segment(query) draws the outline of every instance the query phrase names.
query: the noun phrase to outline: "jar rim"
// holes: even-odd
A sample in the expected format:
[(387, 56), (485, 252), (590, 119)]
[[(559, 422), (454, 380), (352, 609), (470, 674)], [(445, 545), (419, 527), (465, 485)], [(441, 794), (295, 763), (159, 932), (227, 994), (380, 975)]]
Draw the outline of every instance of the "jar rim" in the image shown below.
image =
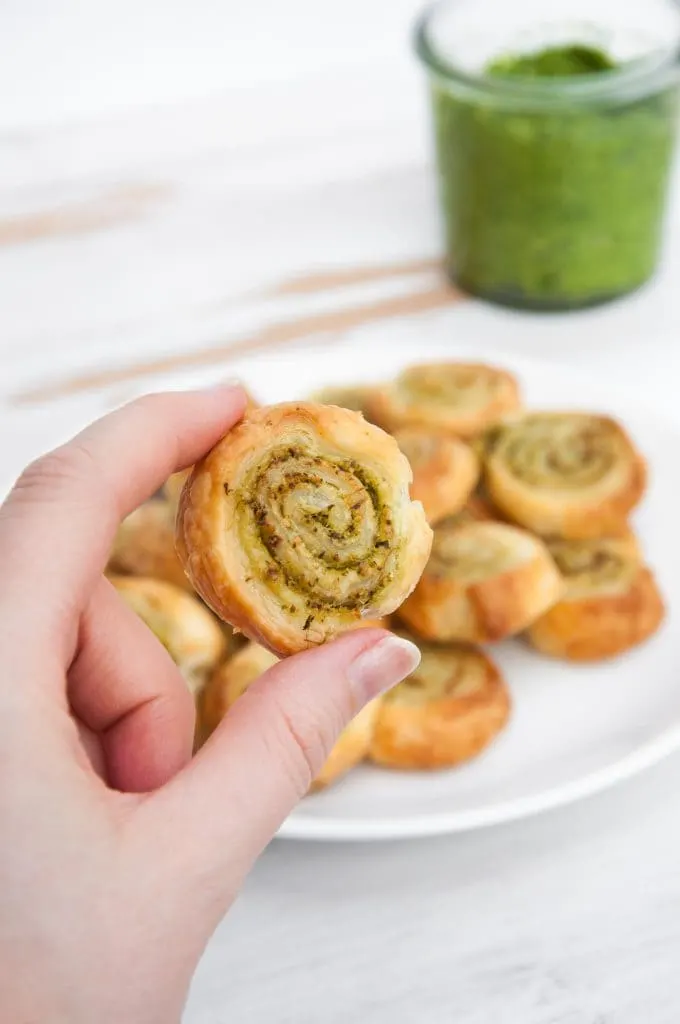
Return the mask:
[(617, 103), (638, 98), (663, 88), (680, 75), (680, 35), (671, 45), (657, 49), (610, 69), (568, 77), (530, 77), (490, 75), (483, 72), (470, 72), (446, 60), (433, 46), (428, 33), (433, 16), (451, 0), (438, 0), (425, 9), (416, 22), (413, 31), (413, 43), (415, 52), (422, 64), (439, 83), (455, 91), (500, 105), (560, 105), (564, 103), (588, 105), (593, 102), (613, 101)]

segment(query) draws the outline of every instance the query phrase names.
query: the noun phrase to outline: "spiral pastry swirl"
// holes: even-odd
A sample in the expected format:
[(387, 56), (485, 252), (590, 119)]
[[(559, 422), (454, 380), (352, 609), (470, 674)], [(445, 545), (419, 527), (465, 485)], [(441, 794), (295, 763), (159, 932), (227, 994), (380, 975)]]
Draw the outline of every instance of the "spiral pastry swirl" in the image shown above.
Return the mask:
[(195, 467), (181, 494), (177, 523), (177, 551), (196, 590), (221, 618), (281, 657), (320, 643), (361, 620), (390, 614), (414, 588), (429, 555), (432, 537), (421, 504), (409, 500), (410, 467), (393, 439), (352, 411), (309, 403), (291, 403), (260, 409), (248, 415)]
[(507, 371), (482, 364), (449, 362), (444, 363), (415, 365), (405, 370), (393, 383), (375, 391), (368, 399), (369, 411), (374, 421), (390, 431), (409, 426), (427, 427), (436, 431), (463, 437), (471, 437), (501, 417), (517, 409), (520, 404), (519, 386), (515, 378)]
[(563, 584), (554, 562), (542, 541), (521, 529), (493, 521), (474, 521), (458, 526), (454, 517), (436, 527), (431, 557), (415, 590), (399, 610), (399, 617), (422, 637), (440, 642), (455, 641), (478, 643), (497, 641), (521, 631), (560, 598)]
[(410, 637), (421, 649), (421, 662), (414, 673), (386, 694), (378, 709), (370, 751), (371, 761), (386, 767), (409, 769), (435, 769), (456, 765), (479, 754), (503, 728), (509, 717), (511, 704), (508, 688), (496, 664), (482, 651), (462, 645), (431, 645)]
[(470, 447), (457, 438), (439, 434), (420, 428), (405, 428), (394, 433), (395, 440), (408, 459), (413, 473), (411, 496), (423, 504), (428, 521), (432, 524), (461, 511), (478, 481), (480, 473), (479, 459)]
[(636, 538), (630, 530), (627, 535), (616, 538), (604, 538), (580, 540), (553, 539), (548, 541), (548, 547), (562, 576), (567, 583), (563, 599), (576, 599), (598, 593), (616, 592), (627, 588), (637, 574), (642, 561), (642, 555)]
[(575, 539), (618, 534), (625, 526), (627, 516), (643, 495), (646, 483), (645, 462), (622, 427), (609, 417), (582, 413), (538, 413), (526, 415), (490, 429), (484, 439), (485, 481), (491, 500), (510, 519), (544, 536), (561, 536)]
[(627, 536), (581, 540), (556, 540), (549, 542), (549, 548), (564, 579), (565, 587), (562, 599), (530, 626), (527, 635), (533, 646), (544, 653), (574, 661), (592, 661), (615, 656), (649, 638), (659, 627), (665, 615), (663, 600), (652, 573), (643, 563), (641, 553), (635, 537), (631, 533)]

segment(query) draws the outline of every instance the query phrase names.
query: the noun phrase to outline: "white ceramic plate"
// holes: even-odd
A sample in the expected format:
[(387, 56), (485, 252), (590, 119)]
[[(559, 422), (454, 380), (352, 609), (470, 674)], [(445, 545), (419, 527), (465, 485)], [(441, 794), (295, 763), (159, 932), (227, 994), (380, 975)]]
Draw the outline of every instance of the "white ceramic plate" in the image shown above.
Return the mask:
[[(650, 563), (656, 572), (670, 610), (665, 626), (648, 644), (608, 664), (574, 667), (541, 657), (518, 642), (507, 642), (492, 651), (507, 676), (515, 708), (509, 725), (484, 755), (460, 768), (433, 773), (398, 773), (366, 766), (358, 768), (334, 788), (305, 799), (279, 830), (282, 837), (318, 840), (368, 840), (453, 833), (520, 818), (585, 797), (632, 776), (680, 747), (680, 635), (672, 629), (680, 603), (680, 462), (680, 426), (638, 405), (634, 396), (613, 390), (605, 379), (585, 379), (553, 365), (533, 363), (491, 353), (448, 348), (407, 339), (397, 345), (377, 339), (370, 346), (309, 349), (260, 356), (231, 366), (264, 402), (302, 397), (323, 383), (386, 379), (410, 362), (445, 356), (494, 360), (519, 374), (528, 405), (539, 408), (580, 408), (608, 412), (621, 417), (647, 457), (651, 468), (650, 489), (635, 521)], [(13, 446), (11, 465), (3, 457), (2, 478), (7, 483), (20, 464), (18, 452), (28, 456), (56, 442), (55, 434), (68, 434), (94, 411), (90, 402), (55, 427), (55, 413), (29, 421), (17, 413), (5, 425), (4, 436), (24, 437), (30, 425), (32, 444)]]
[[(649, 493), (635, 519), (648, 559), (656, 572), (670, 609), (666, 625), (648, 644), (605, 665), (575, 666), (548, 660), (514, 640), (492, 650), (507, 677), (515, 706), (510, 724), (484, 755), (462, 767), (434, 773), (399, 773), (369, 766), (360, 767), (329, 791), (308, 797), (283, 825), (280, 835), (297, 839), (358, 840), (419, 836), (467, 830), (525, 816), (584, 797), (635, 774), (680, 746), (680, 638), (672, 629), (675, 609), (680, 609), (680, 511), (680, 426), (661, 420), (626, 395), (613, 393), (606, 380), (584, 380), (552, 366), (484, 355), (518, 372), (528, 404), (536, 407), (591, 408), (621, 416), (648, 459), (651, 468)], [(407, 348), (377, 345), (369, 350), (309, 355), (297, 367), (294, 395), (328, 381), (389, 378), (402, 364), (442, 354), (418, 343)], [(286, 396), (282, 366), (270, 397)], [(256, 378), (247, 379), (257, 389)]]

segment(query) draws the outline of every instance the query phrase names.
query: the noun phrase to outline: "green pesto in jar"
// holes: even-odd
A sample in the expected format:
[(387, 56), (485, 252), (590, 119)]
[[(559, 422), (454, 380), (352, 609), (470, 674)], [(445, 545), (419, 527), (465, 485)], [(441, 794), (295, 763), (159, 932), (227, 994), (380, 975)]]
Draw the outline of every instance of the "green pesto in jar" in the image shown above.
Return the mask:
[(522, 55), (511, 55), (498, 58), (487, 66), (486, 73), (501, 76), (520, 76), (524, 78), (563, 77), (613, 70), (616, 66), (613, 60), (601, 50), (580, 45), (547, 48), (534, 54)]
[[(561, 309), (596, 304), (633, 290), (649, 278), (657, 263), (675, 133), (676, 87), (671, 84), (631, 100), (574, 98), (564, 94), (551, 104), (507, 103), (458, 90), (439, 79), (433, 83), (434, 118), (449, 267), (452, 277), (468, 291), (505, 304), (528, 308)], [(498, 57), (484, 71), (497, 84), (551, 78), (554, 85), (580, 75), (595, 77), (612, 71), (616, 66), (606, 53), (584, 46), (550, 48), (534, 54)]]

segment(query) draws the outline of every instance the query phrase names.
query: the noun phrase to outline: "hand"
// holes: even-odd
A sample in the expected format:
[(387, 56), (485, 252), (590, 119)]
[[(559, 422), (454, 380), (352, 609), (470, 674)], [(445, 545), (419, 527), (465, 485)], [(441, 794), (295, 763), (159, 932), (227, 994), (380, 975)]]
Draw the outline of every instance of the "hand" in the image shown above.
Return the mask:
[(0, 668), (0, 1021), (4, 1024), (172, 1024), (180, 1019), (190, 980), (203, 948), (254, 861), (320, 769), (340, 731), (364, 703), (411, 672), (419, 658), (415, 647), (380, 630), (360, 630), (324, 647), (280, 662), (250, 689), (195, 758), (191, 758), (195, 708), (183, 680), (161, 645), (119, 598), (102, 573), (116, 526), (174, 471), (191, 465), (242, 416), (246, 399), (238, 387), (205, 392), (148, 396), (102, 419), (65, 446), (38, 460), (24, 472), (0, 511)]

